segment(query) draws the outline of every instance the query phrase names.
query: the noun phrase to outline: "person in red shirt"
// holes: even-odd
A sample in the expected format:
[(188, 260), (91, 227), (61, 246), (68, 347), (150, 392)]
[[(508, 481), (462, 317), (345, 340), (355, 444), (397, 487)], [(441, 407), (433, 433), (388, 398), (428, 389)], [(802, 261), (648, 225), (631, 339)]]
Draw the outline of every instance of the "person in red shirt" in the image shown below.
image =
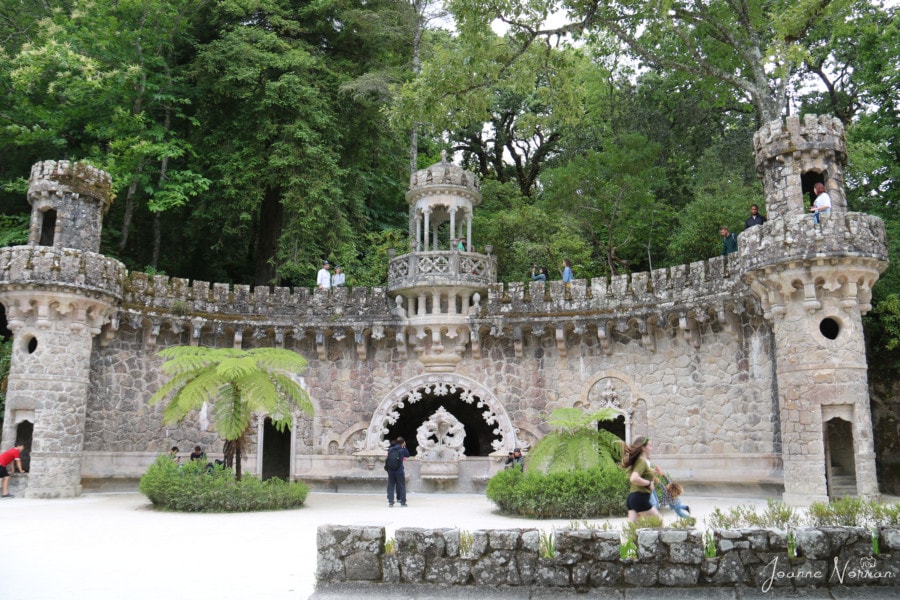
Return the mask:
[(24, 473), (21, 461), (21, 454), (25, 449), (25, 444), (18, 444), (0, 455), (0, 480), (2, 480), (2, 498), (6, 499), (14, 497), (8, 491), (8, 485), (10, 473), (6, 467), (12, 463), (15, 463), (14, 470), (17, 465), (19, 472)]

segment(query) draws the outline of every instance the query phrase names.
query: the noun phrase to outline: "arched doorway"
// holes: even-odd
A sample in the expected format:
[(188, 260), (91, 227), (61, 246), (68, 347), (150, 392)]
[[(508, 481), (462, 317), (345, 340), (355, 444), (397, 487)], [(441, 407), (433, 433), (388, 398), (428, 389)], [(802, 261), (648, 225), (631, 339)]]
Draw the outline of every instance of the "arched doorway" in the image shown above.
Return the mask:
[[(594, 380), (586, 385), (581, 399), (575, 401), (574, 407), (589, 411), (595, 411), (603, 409), (611, 409), (618, 414), (611, 420), (597, 421), (597, 429), (611, 432), (626, 443), (630, 443), (632, 436), (632, 425), (635, 421), (635, 395), (629, 377), (617, 372), (605, 372), (597, 375)], [(646, 420), (645, 413), (642, 418)]]
[(515, 431), (504, 408), (489, 390), (477, 382), (455, 374), (429, 374), (411, 380), (394, 389), (381, 403), (373, 416), (366, 437), (366, 447), (368, 451), (385, 449), (389, 441), (401, 435), (406, 441), (408, 449), (414, 456), (417, 445), (416, 435), (419, 427), (442, 407), (464, 425), (465, 430), (464, 451), (467, 456), (487, 456), (492, 453), (512, 450), (516, 442)]
[(597, 426), (598, 432), (603, 430), (608, 431), (618, 437), (623, 441), (627, 439), (626, 431), (627, 431), (625, 415), (620, 413), (614, 420), (604, 421), (598, 421)]
[(262, 463), (260, 474), (261, 479), (265, 480), (275, 477), (285, 480), (290, 480), (291, 470), (291, 451), (292, 431), (290, 427), (286, 427), (283, 431), (279, 431), (274, 425), (270, 417), (265, 417), (262, 427), (262, 445), (261, 449)]

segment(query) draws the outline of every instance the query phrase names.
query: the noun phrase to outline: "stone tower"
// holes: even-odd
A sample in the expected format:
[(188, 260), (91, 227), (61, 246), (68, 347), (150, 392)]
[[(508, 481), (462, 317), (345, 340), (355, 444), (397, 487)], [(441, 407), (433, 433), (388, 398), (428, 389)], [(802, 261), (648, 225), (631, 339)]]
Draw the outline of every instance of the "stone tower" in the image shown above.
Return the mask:
[(125, 269), (122, 263), (98, 254), (103, 215), (112, 198), (109, 174), (80, 163), (46, 161), (33, 166), (29, 182), (28, 200), (32, 207), (28, 246), (0, 248), (0, 296), (14, 340), (2, 440), (11, 444), (14, 440), (25, 443), (30, 465), (26, 496), (41, 498), (68, 497), (80, 495), (85, 416), (93, 341), (122, 297)]
[[(764, 181), (769, 222), (741, 233), (739, 240), (741, 274), (758, 298), (773, 329), (778, 409), (781, 423), (781, 437), (786, 503), (803, 505), (837, 495), (854, 494), (870, 499), (878, 496), (867, 378), (867, 366), (861, 317), (871, 308), (871, 289), (887, 265), (887, 251), (883, 221), (874, 216), (847, 212), (842, 173), (846, 160), (846, 145), (842, 123), (834, 117), (807, 115), (802, 121), (797, 117), (771, 122), (756, 133), (754, 140), (757, 169)], [(814, 183), (823, 182), (832, 200), (832, 212), (815, 225), (807, 208)]]
[(478, 333), (470, 327), (470, 316), (475, 314), (490, 284), (496, 281), (495, 259), (491, 255), (491, 246), (485, 247), (486, 254), (476, 253), (472, 241), (472, 224), (473, 210), (482, 200), (477, 176), (447, 161), (445, 155), (441, 161), (412, 175), (406, 198), (411, 208), (410, 229), (413, 234), (410, 254), (390, 258), (387, 289), (396, 302), (395, 315), (403, 320), (402, 336), (410, 345), (425, 369), (432, 372), (451, 372), (461, 360), (465, 350), (471, 343), (474, 353), (478, 353)]

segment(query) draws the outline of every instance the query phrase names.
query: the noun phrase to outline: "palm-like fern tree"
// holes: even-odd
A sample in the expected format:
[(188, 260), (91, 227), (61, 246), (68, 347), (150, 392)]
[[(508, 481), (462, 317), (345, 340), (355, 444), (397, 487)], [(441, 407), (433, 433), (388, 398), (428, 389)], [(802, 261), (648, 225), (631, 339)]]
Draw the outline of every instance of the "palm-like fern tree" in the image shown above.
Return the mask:
[(172, 377), (148, 400), (151, 406), (172, 396), (164, 411), (164, 421), (169, 424), (181, 422), (191, 411), (199, 410), (204, 403), (209, 403), (214, 427), (236, 454), (235, 477), (241, 480), (241, 452), (253, 412), (266, 412), (279, 432), (291, 423), (292, 408), (296, 406), (310, 416), (314, 411), (307, 392), (290, 376), (301, 373), (307, 367), (307, 361), (297, 353), (287, 350), (270, 348), (244, 349), (179, 346), (165, 349), (158, 354), (167, 360), (162, 367), (162, 372)]
[(621, 460), (623, 441), (612, 432), (596, 429), (596, 421), (612, 420), (619, 415), (614, 409), (606, 408), (591, 413), (575, 408), (561, 408), (553, 411), (547, 422), (558, 429), (540, 440), (529, 453), (527, 465), (529, 470), (535, 470), (542, 473), (550, 473), (583, 470), (599, 467), (603, 468), (616, 466)]

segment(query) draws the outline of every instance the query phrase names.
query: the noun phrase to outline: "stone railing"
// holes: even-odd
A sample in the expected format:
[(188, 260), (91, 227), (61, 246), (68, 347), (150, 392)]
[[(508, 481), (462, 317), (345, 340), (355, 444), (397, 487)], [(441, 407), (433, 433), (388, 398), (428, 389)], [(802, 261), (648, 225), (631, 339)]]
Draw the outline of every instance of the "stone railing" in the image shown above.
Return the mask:
[[(635, 557), (621, 558), (620, 532), (595, 530), (557, 530), (554, 534), (555, 552), (548, 558), (538, 529), (481, 530), (464, 537), (460, 529), (398, 529), (395, 534), (395, 552), (386, 554), (384, 527), (324, 525), (317, 530), (317, 594), (355, 584), (357, 593), (374, 592), (393, 584), (400, 594), (415, 587), (430, 598), (439, 587), (450, 597), (458, 597), (448, 591), (476, 590), (478, 586), (519, 590), (526, 595), (529, 589), (562, 588), (583, 591), (592, 588), (689, 588), (746, 587), (765, 593), (774, 587), (781, 591), (866, 586), (900, 586), (900, 528), (887, 528), (877, 531), (879, 554), (874, 554), (871, 530), (847, 527), (797, 530), (791, 538), (783, 531), (758, 529), (701, 531), (680, 529), (638, 529)], [(712, 547), (716, 557), (706, 557)]]
[(394, 291), (417, 286), (456, 286), (485, 288), (496, 281), (496, 257), (470, 252), (446, 251), (432, 251), (430, 252), (416, 252), (392, 258), (388, 267), (388, 291)]
[(0, 286), (39, 286), (61, 289), (71, 288), (78, 291), (104, 294), (121, 299), (126, 276), (126, 268), (121, 262), (100, 254), (72, 249), (43, 246), (16, 246), (0, 248)]

